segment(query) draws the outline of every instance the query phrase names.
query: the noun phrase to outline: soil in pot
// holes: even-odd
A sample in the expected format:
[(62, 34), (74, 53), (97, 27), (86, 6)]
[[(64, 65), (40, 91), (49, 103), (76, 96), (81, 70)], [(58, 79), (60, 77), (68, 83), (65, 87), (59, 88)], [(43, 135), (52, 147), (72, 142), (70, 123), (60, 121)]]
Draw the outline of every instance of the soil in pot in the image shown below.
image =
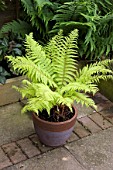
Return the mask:
[(51, 122), (63, 122), (70, 119), (74, 116), (75, 112), (74, 114), (74, 108), (72, 113), (71, 110), (65, 105), (61, 105), (59, 106), (55, 106), (50, 110), (50, 114), (49, 116), (46, 110), (44, 110), (41, 112), (39, 112), (39, 118), (43, 120), (45, 120)]

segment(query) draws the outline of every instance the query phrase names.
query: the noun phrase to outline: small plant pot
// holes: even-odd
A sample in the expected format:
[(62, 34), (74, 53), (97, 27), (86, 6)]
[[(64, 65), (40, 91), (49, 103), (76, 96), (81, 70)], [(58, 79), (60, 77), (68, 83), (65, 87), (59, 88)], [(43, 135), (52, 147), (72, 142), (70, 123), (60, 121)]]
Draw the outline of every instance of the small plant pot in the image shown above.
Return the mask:
[(39, 138), (42, 143), (48, 146), (54, 146), (54, 147), (63, 145), (64, 143), (65, 145), (66, 140), (71, 136), (77, 117), (77, 109), (73, 106), (75, 114), (74, 115), (72, 118), (66, 121), (62, 122), (49, 122), (41, 119), (34, 113), (32, 114), (34, 126), (36, 132)]

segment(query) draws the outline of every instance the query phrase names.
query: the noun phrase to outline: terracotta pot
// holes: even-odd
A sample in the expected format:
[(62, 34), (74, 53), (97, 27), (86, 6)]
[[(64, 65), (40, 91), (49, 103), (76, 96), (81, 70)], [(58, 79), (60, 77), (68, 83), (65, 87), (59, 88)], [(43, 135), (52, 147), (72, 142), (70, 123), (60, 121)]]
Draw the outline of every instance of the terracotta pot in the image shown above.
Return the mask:
[(70, 119), (66, 121), (62, 122), (49, 122), (41, 119), (34, 113), (32, 114), (34, 126), (36, 132), (41, 142), (46, 145), (51, 146), (58, 146), (63, 145), (70, 136), (71, 135), (76, 121), (77, 115), (77, 111), (76, 107), (73, 106), (75, 112), (74, 116)]

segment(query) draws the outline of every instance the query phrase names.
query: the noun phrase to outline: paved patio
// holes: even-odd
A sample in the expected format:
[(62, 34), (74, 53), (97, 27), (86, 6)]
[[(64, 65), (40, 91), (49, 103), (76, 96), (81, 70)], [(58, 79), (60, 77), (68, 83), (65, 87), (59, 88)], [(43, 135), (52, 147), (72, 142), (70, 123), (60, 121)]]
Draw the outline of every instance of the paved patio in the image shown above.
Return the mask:
[(98, 111), (97, 112), (91, 108), (81, 107), (81, 105), (77, 105), (79, 113), (77, 121), (72, 135), (65, 145), (61, 147), (54, 148), (45, 146), (40, 143), (36, 134), (35, 134), (30, 114), (26, 114), (22, 115), (20, 113), (23, 103), (19, 102), (4, 106), (0, 108), (0, 165), (0, 169), (7, 170), (113, 170), (113, 103), (100, 94), (98, 93), (94, 99), (98, 107)]

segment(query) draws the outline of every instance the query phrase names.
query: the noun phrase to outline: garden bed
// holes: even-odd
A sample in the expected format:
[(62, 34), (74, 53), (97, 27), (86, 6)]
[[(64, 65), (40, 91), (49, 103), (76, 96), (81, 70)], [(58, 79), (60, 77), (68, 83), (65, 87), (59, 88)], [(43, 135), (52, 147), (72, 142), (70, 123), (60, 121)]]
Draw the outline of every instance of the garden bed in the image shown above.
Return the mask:
[(12, 103), (16, 102), (20, 100), (21, 100), (21, 95), (14, 89), (11, 87), (14, 85), (19, 86), (17, 87), (21, 86), (21, 81), (24, 79), (23, 76), (19, 76), (21, 77), (12, 78), (7, 80), (5, 84), (5, 85), (0, 84), (0, 106), (1, 106)]

